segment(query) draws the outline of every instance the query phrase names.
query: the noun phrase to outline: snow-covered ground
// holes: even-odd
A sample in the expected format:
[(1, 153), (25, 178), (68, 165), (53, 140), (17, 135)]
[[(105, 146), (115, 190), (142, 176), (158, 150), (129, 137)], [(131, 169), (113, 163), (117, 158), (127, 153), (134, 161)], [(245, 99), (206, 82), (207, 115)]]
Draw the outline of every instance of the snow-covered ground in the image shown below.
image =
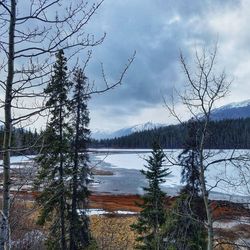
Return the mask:
[[(86, 212), (88, 216), (97, 215), (113, 214), (118, 215), (133, 215), (138, 213), (136, 212), (128, 211), (124, 211), (118, 210), (111, 212), (112, 211), (107, 211), (103, 209), (86, 209), (82, 211)], [(79, 215), (81, 212), (81, 210), (78, 210)]]
[[(10, 158), (11, 164), (11, 168), (13, 169), (24, 168), (28, 166), (32, 166), (33, 164), (33, 160), (35, 156), (33, 155), (23, 155), (21, 156), (13, 156)], [(3, 160), (0, 160), (0, 174), (3, 170)]]
[[(13, 156), (9, 159), (11, 159), (11, 164), (19, 163), (32, 162), (34, 157), (36, 156), (33, 155), (24, 155), (20, 156)], [(0, 165), (4, 164), (3, 163), (3, 160), (0, 160)]]
[(240, 217), (238, 218), (225, 221), (215, 221), (213, 222), (213, 226), (214, 228), (229, 229), (233, 229), (231, 228), (236, 227), (240, 225), (250, 225), (250, 221), (248, 217)]
[[(235, 196), (250, 196), (250, 168), (247, 164), (237, 161), (232, 162), (222, 162), (209, 166), (206, 171), (207, 186), (213, 193), (217, 193)], [(103, 166), (115, 169), (138, 170), (145, 169), (146, 160), (145, 159), (149, 157), (150, 153), (144, 150), (112, 150), (110, 149), (108, 154), (96, 154), (94, 157), (96, 162), (99, 162), (98, 167)], [(171, 173), (166, 179), (166, 181), (163, 186), (171, 188), (183, 185), (181, 182), (181, 167), (176, 165), (172, 166), (167, 161), (166, 163)], [(213, 150), (207, 162), (211, 162), (223, 158), (231, 158), (233, 151), (231, 150), (218, 151)], [(166, 150), (165, 153), (169, 159), (176, 160), (181, 150)], [(234, 152), (234, 157), (241, 155), (245, 155), (250, 151), (244, 150), (239, 150)], [(107, 149), (102, 151), (107, 152)], [(116, 152), (120, 151), (120, 153)]]
[(148, 153), (152, 151), (151, 149), (125, 149), (109, 148), (89, 148), (88, 150), (89, 152), (104, 153), (108, 153), (112, 154), (117, 153), (127, 153), (125, 152), (133, 153), (144, 152), (148, 152)]

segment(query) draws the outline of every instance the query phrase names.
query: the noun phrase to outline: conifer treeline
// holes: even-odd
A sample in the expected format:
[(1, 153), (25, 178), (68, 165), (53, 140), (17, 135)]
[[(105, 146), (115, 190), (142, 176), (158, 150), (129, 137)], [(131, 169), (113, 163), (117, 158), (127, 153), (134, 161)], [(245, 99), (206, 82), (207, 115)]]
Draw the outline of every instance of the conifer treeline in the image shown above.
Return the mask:
[[(14, 149), (19, 149), (19, 151), (18, 152), (14, 150), (13, 149), (12, 155), (14, 155), (18, 153), (25, 154), (36, 154), (39, 150), (39, 145), (38, 140), (39, 142), (40, 134), (36, 130), (32, 131), (30, 129), (18, 128), (13, 128), (12, 139), (12, 143), (11, 147)], [(2, 150), (2, 149), (4, 134), (3, 126), (0, 126), (0, 150)]]
[[(95, 140), (92, 140), (92, 147), (126, 148), (150, 148), (156, 137), (163, 148), (183, 148), (184, 141), (186, 137), (187, 133), (187, 123), (179, 125), (172, 125), (156, 129), (138, 132), (134, 133), (130, 135), (112, 139), (104, 139), (99, 141)], [(250, 149), (250, 118), (245, 119), (234, 119), (218, 121), (211, 121), (209, 125), (209, 130), (210, 132), (207, 138), (206, 144), (206, 148), (227, 149)]]

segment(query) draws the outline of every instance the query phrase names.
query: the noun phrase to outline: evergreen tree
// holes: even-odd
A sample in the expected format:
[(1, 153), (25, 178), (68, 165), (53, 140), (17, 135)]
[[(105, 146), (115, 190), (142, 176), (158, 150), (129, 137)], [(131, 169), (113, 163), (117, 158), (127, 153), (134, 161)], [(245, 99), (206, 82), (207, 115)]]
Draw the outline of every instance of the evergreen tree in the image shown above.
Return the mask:
[[(170, 212), (167, 213), (165, 225), (163, 226), (164, 236), (164, 249), (169, 250), (199, 250), (206, 249), (206, 231), (204, 225), (204, 221), (200, 219), (199, 215), (195, 214), (195, 208), (198, 208), (199, 205), (203, 206), (201, 199), (198, 204), (197, 201), (190, 199), (190, 196), (186, 193), (181, 193), (175, 202), (173, 207)], [(204, 214), (204, 210), (202, 213)]]
[(165, 177), (169, 175), (168, 168), (164, 168), (164, 152), (160, 147), (155, 144), (153, 147), (152, 155), (147, 160), (148, 165), (146, 166), (147, 170), (141, 170), (142, 173), (146, 178), (148, 182), (148, 187), (143, 188), (145, 193), (142, 198), (143, 200), (143, 204), (139, 205), (142, 210), (139, 215), (137, 223), (132, 225), (131, 228), (141, 235), (136, 239), (141, 243), (138, 246), (139, 249), (153, 249), (155, 250), (162, 249), (163, 240), (161, 236), (161, 228), (165, 221), (165, 210), (164, 206), (165, 202), (165, 193), (161, 190), (160, 185), (165, 182)]
[(187, 183), (181, 192), (187, 193), (191, 196), (193, 196), (197, 197), (199, 194), (200, 189), (199, 174), (199, 152), (197, 142), (198, 142), (199, 132), (198, 123), (194, 121), (192, 119), (188, 122), (187, 127), (187, 135), (184, 144), (184, 148), (183, 150), (178, 157), (181, 167), (182, 165), (182, 170), (181, 174), (182, 178), (182, 183)]
[(180, 190), (180, 195), (177, 199), (172, 210), (168, 213), (165, 226), (165, 249), (188, 250), (194, 250), (205, 249), (206, 245), (206, 231), (204, 226), (205, 212), (203, 201), (200, 195), (199, 168), (199, 155), (197, 140), (199, 136), (199, 131), (198, 124), (192, 120), (190, 120), (187, 126), (188, 130), (187, 136), (185, 142), (184, 149), (179, 156), (180, 165), (182, 166), (182, 181), (187, 184)]
[(50, 222), (51, 228), (50, 234), (48, 238), (48, 249), (67, 249), (66, 236), (68, 224), (66, 224), (67, 212), (67, 205), (66, 203), (68, 194), (66, 181), (67, 179), (67, 170), (70, 166), (71, 162), (70, 157), (70, 141), (72, 136), (72, 132), (68, 123), (69, 108), (70, 104), (67, 96), (71, 85), (67, 77), (67, 61), (62, 50), (60, 50), (56, 55), (56, 62), (54, 66), (54, 72), (50, 82), (44, 92), (49, 96), (46, 105), (50, 110), (51, 115), (44, 137), (44, 146), (39, 156), (36, 161), (39, 168), (37, 178), (35, 183), (36, 187), (41, 187), (41, 193), (37, 199), (38, 204), (42, 207), (38, 222), (43, 225), (46, 222)]
[[(73, 137), (74, 138), (73, 145), (73, 157), (72, 180), (72, 189), (70, 193), (72, 194), (71, 212), (70, 223), (70, 250), (81, 249), (89, 245), (90, 239), (88, 224), (88, 218), (84, 210), (87, 204), (87, 200), (89, 193), (87, 186), (87, 178), (89, 174), (89, 166), (88, 168), (89, 159), (87, 151), (87, 145), (89, 141), (90, 130), (88, 129), (89, 119), (89, 112), (87, 107), (87, 103), (90, 97), (87, 93), (88, 89), (87, 82), (87, 78), (84, 74), (83, 69), (79, 69), (75, 71), (73, 83), (74, 88), (73, 91), (73, 99), (71, 103), (72, 111), (71, 110), (73, 123), (72, 126), (74, 132)], [(82, 212), (78, 212), (80, 207)]]

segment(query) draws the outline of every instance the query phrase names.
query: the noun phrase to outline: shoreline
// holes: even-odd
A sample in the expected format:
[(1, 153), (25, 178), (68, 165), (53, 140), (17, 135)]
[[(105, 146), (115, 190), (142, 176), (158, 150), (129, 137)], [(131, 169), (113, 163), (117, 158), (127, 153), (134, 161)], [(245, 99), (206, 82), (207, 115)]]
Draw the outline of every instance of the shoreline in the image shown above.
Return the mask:
[[(141, 209), (135, 203), (142, 203), (141, 195), (131, 194), (117, 194), (97, 192), (93, 192), (89, 197), (89, 204), (88, 209), (101, 209), (106, 211), (111, 214), (117, 211), (140, 212)], [(243, 204), (237, 203), (231, 201), (219, 200), (210, 200), (213, 211), (214, 209), (213, 215), (215, 220), (233, 219), (242, 216), (250, 218), (250, 203)], [(15, 200), (22, 200), (28, 202), (34, 203), (37, 196), (40, 193), (36, 191), (21, 191), (17, 192), (11, 191), (11, 197), (15, 196)], [(166, 209), (170, 208), (178, 196), (166, 196)], [(0, 195), (2, 195), (2, 191), (0, 191)]]

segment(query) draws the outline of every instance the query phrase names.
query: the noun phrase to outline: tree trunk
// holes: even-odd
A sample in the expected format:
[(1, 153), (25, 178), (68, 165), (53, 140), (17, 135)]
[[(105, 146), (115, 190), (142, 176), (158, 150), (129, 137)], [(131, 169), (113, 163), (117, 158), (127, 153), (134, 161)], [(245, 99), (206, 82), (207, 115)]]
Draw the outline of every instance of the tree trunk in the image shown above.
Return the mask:
[(79, 158), (78, 160), (79, 146), (79, 136), (80, 116), (80, 87), (79, 89), (77, 99), (77, 108), (76, 125), (75, 130), (76, 128), (74, 151), (74, 159), (73, 176), (73, 180), (72, 187), (73, 185), (72, 196), (72, 210), (71, 219), (70, 238), (70, 250), (76, 250), (76, 244), (74, 234), (75, 236), (75, 230), (76, 224), (75, 220), (77, 216), (77, 187), (78, 183), (77, 182), (78, 166)]
[(5, 117), (4, 130), (3, 153), (3, 211), (1, 230), (2, 230), (1, 234), (0, 250), (4, 249), (7, 250), (11, 249), (10, 240), (10, 228), (9, 221), (10, 199), (10, 151), (12, 131), (12, 118), (11, 113), (12, 91), (12, 87), (14, 75), (14, 38), (15, 32), (16, 10), (16, 0), (11, 0), (11, 11), (9, 29), (9, 42), (8, 69), (7, 82), (6, 80), (5, 103), (4, 107)]
[[(200, 170), (200, 179), (202, 194), (206, 212), (207, 220), (207, 233), (208, 239), (207, 250), (212, 250), (213, 248), (213, 223), (212, 214), (209, 203), (208, 194), (206, 187), (206, 183), (203, 162), (203, 150), (201, 150), (200, 155), (200, 165), (201, 163)], [(203, 144), (203, 139), (202, 142)]]
[(212, 213), (210, 207), (208, 196), (208, 192), (206, 186), (205, 172), (204, 165), (204, 156), (203, 158), (205, 139), (207, 131), (207, 127), (210, 120), (210, 116), (209, 114), (206, 118), (203, 129), (201, 138), (199, 150), (200, 156), (200, 182), (202, 194), (206, 212), (207, 220), (207, 226), (206, 224), (207, 230), (207, 238), (208, 236), (207, 250), (212, 250), (213, 248), (214, 235), (213, 234), (213, 224)]
[(201, 169), (201, 186), (203, 195), (203, 199), (205, 207), (207, 219), (207, 231), (208, 239), (207, 250), (212, 250), (213, 248), (213, 222), (212, 215), (209, 203), (208, 196), (208, 192), (207, 192), (205, 184), (204, 171), (203, 166)]
[[(155, 249), (158, 250), (159, 250), (160, 241), (159, 240), (159, 225), (160, 227), (159, 223), (158, 214), (157, 212), (156, 217), (154, 232), (155, 244), (156, 244)], [(158, 211), (158, 194), (155, 194), (156, 199), (155, 206), (155, 210)]]
[(64, 191), (64, 183), (63, 176), (64, 178), (63, 163), (63, 156), (62, 149), (63, 141), (62, 122), (62, 105), (60, 105), (60, 112), (59, 116), (60, 120), (60, 158), (60, 165), (59, 170), (60, 186), (61, 190), (60, 199), (60, 212), (61, 230), (61, 245), (62, 249), (66, 249), (65, 229), (65, 216), (64, 212), (65, 208)]

